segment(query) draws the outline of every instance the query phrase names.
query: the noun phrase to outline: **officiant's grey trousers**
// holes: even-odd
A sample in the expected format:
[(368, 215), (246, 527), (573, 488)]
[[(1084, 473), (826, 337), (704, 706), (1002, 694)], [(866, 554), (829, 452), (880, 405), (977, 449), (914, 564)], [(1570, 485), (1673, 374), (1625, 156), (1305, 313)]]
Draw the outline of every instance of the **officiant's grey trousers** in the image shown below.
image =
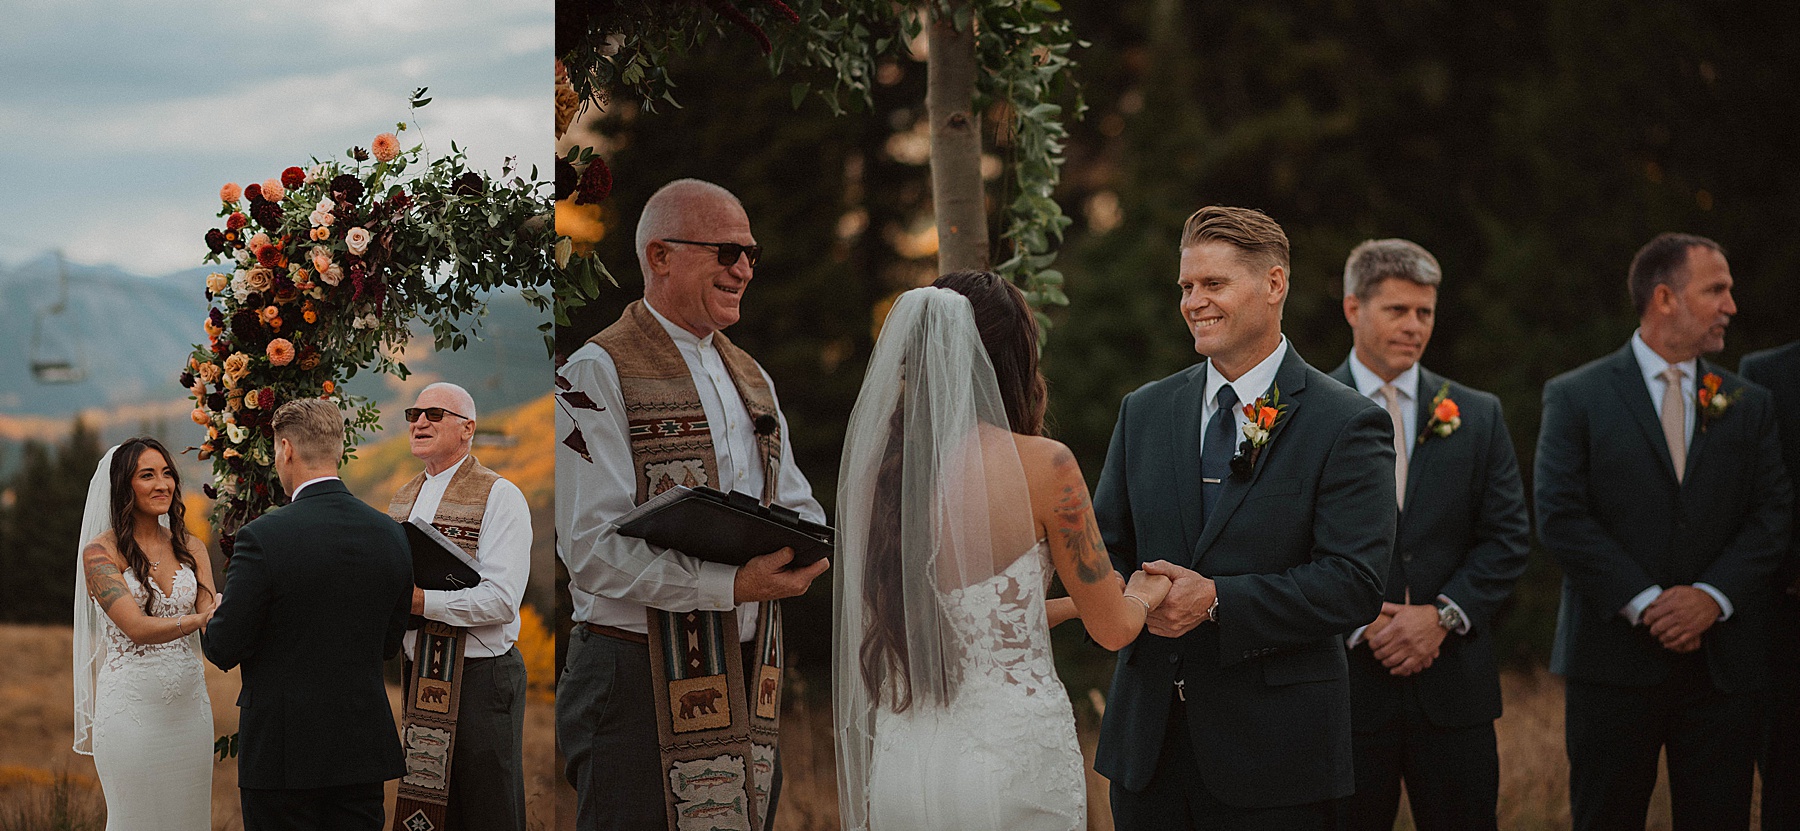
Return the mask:
[[(465, 659), (452, 762), (445, 831), (525, 831), (526, 814), (522, 760), (522, 740), (527, 690), (526, 669), (517, 646), (497, 657)], [(412, 677), (410, 663), (405, 677), (410, 681)]]
[[(566, 760), (565, 776), (578, 795), (576, 826), (581, 831), (653, 831), (667, 827), (649, 651), (647, 645), (595, 633), (578, 623), (571, 632), (564, 668), (557, 687), (557, 738)], [(778, 807), (783, 773), (778, 752), (771, 790), (771, 807)], [(745, 667), (754, 659), (753, 644), (744, 644)]]

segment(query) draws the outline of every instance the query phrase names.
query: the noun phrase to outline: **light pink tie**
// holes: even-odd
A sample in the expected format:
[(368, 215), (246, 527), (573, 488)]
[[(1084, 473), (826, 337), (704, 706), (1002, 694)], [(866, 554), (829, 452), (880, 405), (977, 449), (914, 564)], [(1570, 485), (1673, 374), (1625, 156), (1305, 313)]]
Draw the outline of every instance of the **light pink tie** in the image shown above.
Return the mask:
[(1681, 381), (1685, 374), (1679, 366), (1668, 366), (1660, 375), (1665, 382), (1665, 391), (1662, 402), (1660, 417), (1663, 434), (1669, 451), (1678, 483), (1683, 479), (1687, 452), (1685, 416), (1685, 404), (1682, 393)]
[(1406, 435), (1402, 413), (1400, 408), (1398, 390), (1391, 384), (1385, 384), (1379, 389), (1386, 402), (1386, 408), (1393, 424), (1396, 459), (1395, 474), (1398, 506), (1403, 508), (1406, 489), (1408, 458)]

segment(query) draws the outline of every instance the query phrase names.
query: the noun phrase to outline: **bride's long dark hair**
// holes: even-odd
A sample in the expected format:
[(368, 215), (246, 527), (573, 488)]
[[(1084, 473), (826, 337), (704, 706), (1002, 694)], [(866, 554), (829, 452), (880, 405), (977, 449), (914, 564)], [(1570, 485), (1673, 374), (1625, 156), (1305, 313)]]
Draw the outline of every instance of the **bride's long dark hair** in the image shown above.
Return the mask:
[[(871, 699), (878, 703), (884, 699), (884, 688), (891, 686), (894, 712), (905, 712), (914, 703), (908, 661), (903, 576), (901, 496), (905, 413), (903, 398), (889, 421), (889, 433), (874, 487), (866, 578), (863, 584), (863, 599), (869, 611), (869, 624), (860, 648), (861, 677)], [(960, 293), (970, 301), (976, 328), (996, 374), (1001, 401), (1012, 432), (1029, 435), (1043, 434), (1047, 387), (1039, 369), (1038, 326), (1021, 290), (994, 272), (964, 271), (942, 275), (932, 285)], [(935, 704), (938, 692), (947, 697), (954, 688), (954, 679), (946, 678), (931, 687)]]
[(152, 577), (147, 557), (136, 538), (136, 502), (133, 482), (142, 454), (153, 449), (161, 455), (175, 481), (168, 518), (171, 543), (176, 560), (198, 573), (197, 562), (186, 544), (185, 507), (181, 490), (179, 473), (172, 456), (158, 440), (148, 437), (136, 437), (123, 442), (114, 453), (109, 472), (111, 487), (110, 517), (117, 549), (146, 591), (143, 603), (145, 615), (150, 615), (153, 601), (160, 588)]

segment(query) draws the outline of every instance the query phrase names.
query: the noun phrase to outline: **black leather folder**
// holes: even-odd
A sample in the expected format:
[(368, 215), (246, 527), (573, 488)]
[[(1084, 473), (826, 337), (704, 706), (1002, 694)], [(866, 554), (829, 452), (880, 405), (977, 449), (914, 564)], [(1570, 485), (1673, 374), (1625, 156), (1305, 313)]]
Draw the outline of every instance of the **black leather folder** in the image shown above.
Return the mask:
[(479, 574), (464, 552), (440, 532), (424, 520), (412, 520), (403, 523), (411, 549), (415, 585), (424, 590), (451, 591), (472, 588), (480, 582)]
[(617, 520), (619, 533), (713, 562), (739, 567), (752, 558), (786, 547), (793, 547), (796, 555), (791, 567), (803, 567), (832, 554), (833, 528), (802, 519), (796, 511), (777, 505), (763, 506), (758, 499), (739, 492), (725, 493), (710, 488), (677, 486), (650, 500)]

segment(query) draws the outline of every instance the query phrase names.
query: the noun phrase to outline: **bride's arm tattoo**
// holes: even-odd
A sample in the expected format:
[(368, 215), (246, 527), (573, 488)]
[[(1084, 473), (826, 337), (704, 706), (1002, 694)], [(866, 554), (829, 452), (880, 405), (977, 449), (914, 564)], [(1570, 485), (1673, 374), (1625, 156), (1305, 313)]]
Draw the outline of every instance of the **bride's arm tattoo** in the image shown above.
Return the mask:
[[(1085, 487), (1071, 484), (1063, 487), (1053, 510), (1057, 520), (1056, 531), (1071, 554), (1078, 578), (1084, 583), (1098, 583), (1112, 573), (1111, 563), (1093, 518), (1092, 506)], [(1057, 455), (1056, 465), (1079, 480), (1079, 470), (1072, 455), (1065, 451)]]
[(84, 551), (84, 567), (88, 590), (103, 611), (108, 609), (115, 600), (129, 594), (118, 568), (109, 557), (106, 548), (97, 544), (90, 544)]

